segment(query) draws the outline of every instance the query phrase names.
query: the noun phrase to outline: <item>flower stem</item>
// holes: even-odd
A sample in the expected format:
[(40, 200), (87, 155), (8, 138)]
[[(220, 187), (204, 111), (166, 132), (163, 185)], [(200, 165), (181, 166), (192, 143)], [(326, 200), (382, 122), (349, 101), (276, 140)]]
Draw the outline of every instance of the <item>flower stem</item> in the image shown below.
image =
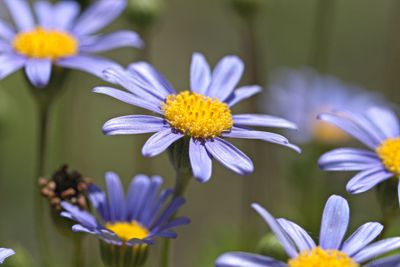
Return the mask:
[(72, 263), (71, 267), (83, 267), (84, 265), (83, 245), (83, 238), (80, 236), (75, 236), (73, 242), (74, 246), (74, 250)]

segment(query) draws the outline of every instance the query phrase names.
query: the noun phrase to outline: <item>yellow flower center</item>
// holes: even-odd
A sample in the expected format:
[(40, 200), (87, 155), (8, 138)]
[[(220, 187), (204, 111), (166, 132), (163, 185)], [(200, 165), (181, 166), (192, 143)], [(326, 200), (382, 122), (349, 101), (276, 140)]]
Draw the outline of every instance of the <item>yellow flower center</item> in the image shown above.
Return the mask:
[(78, 53), (78, 42), (73, 36), (66, 32), (48, 29), (45, 29), (41, 27), (34, 28), (34, 30), (20, 33), (14, 38), (13, 43), (14, 48), (18, 53), (31, 58), (47, 59), (56, 60), (60, 58), (73, 56)]
[(121, 240), (126, 241), (135, 238), (139, 239), (143, 239), (147, 237), (149, 233), (149, 231), (144, 227), (137, 222), (135, 221), (131, 221), (133, 222), (123, 222), (109, 223), (105, 224), (105, 227), (115, 233)]
[(360, 265), (358, 264), (350, 257), (343, 252), (336, 250), (324, 250), (320, 247), (316, 247), (310, 251), (304, 251), (299, 254), (296, 258), (289, 260), (288, 265), (290, 267), (359, 267)]
[(377, 147), (376, 151), (383, 163), (386, 169), (392, 172), (396, 175), (400, 175), (400, 138), (388, 138), (388, 139), (384, 141)]
[(232, 115), (228, 105), (218, 100), (199, 94), (187, 91), (183, 91), (177, 95), (169, 95), (163, 107), (165, 117), (171, 126), (178, 131), (194, 138), (209, 139), (218, 136), (223, 132), (231, 129), (233, 125)]

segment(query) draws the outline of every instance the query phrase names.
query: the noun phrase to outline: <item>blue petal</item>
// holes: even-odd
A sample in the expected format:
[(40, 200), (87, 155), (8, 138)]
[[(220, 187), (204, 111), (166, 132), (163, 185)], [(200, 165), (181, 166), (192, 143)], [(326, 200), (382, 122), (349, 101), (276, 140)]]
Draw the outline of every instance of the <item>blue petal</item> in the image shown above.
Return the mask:
[(379, 241), (371, 244), (364, 248), (354, 256), (353, 255), (353, 259), (357, 262), (362, 263), (372, 259), (379, 256), (400, 248), (400, 237), (396, 237), (394, 238), (390, 238)]
[(39, 88), (43, 88), (47, 86), (49, 82), (51, 75), (52, 64), (51, 60), (47, 59), (29, 59), (26, 63), (25, 69), (27, 77), (34, 86)]
[(27, 59), (21, 56), (13, 54), (2, 54), (4, 55), (0, 55), (0, 80), (15, 72), (21, 68), (26, 64), (27, 60)]
[(142, 152), (143, 156), (148, 157), (152, 157), (157, 155), (161, 153), (167, 149), (170, 145), (178, 140), (184, 136), (183, 134), (178, 133), (174, 132), (170, 129), (166, 129), (161, 131), (155, 134), (149, 138), (145, 144), (142, 149)]
[(225, 101), (229, 107), (231, 107), (242, 101), (255, 95), (256, 94), (260, 93), (262, 90), (263, 89), (259, 86), (255, 85), (251, 86), (244, 86), (239, 88), (235, 90), (234, 91)]
[(257, 114), (240, 114), (238, 115), (233, 115), (232, 118), (234, 120), (234, 124), (240, 126), (252, 126), (271, 127), (280, 128), (293, 129), (297, 129), (297, 125), (289, 121), (279, 117), (269, 115)]
[[(103, 52), (119, 48), (125, 47), (129, 47), (142, 48), (144, 44), (142, 40), (139, 35), (135, 32), (131, 31), (118, 31), (110, 34), (98, 36), (91, 37), (90, 42), (91, 43), (80, 46), (80, 51), (85, 52), (96, 53)], [(84, 37), (87, 38), (89, 37)]]
[(106, 122), (103, 127), (103, 133), (107, 135), (117, 135), (138, 134), (156, 132), (160, 131), (166, 128), (164, 119), (157, 117), (146, 115), (130, 115), (114, 118)]
[(152, 233), (156, 232), (158, 228), (162, 228), (163, 226), (167, 225), (169, 221), (176, 213), (181, 206), (185, 204), (185, 199), (181, 197), (177, 197), (172, 200), (172, 201), (158, 217), (153, 221), (152, 220), (150, 228), (152, 231)]
[(0, 248), (0, 263), (3, 263), (5, 259), (15, 254), (15, 253), (12, 249), (4, 248)]
[(277, 220), (280, 225), (285, 231), (287, 234), (297, 246), (299, 252), (306, 250), (312, 250), (316, 245), (312, 238), (309, 235), (305, 230), (295, 223), (285, 219), (282, 218)]
[(128, 206), (128, 220), (138, 220), (138, 218), (141, 212), (142, 212), (142, 208), (145, 203), (146, 195), (151, 182), (148, 176), (144, 175), (137, 175), (132, 180), (128, 190), (128, 195), (127, 200)]
[(324, 154), (319, 158), (318, 163), (321, 169), (331, 171), (344, 171), (363, 170), (368, 169), (372, 167), (376, 167), (377, 165), (381, 165), (381, 161), (375, 153), (367, 150), (351, 148), (339, 148), (328, 152)]
[(81, 210), (76, 206), (73, 205), (66, 202), (62, 202), (61, 204), (62, 208), (67, 212), (64, 212), (63, 216), (71, 219), (79, 223), (83, 226), (89, 229), (94, 229), (98, 228), (98, 224), (95, 217), (87, 211)]
[(0, 21), (0, 38), (2, 38), (8, 41), (12, 41), (14, 39), (15, 35), (15, 33), (12, 27), (7, 23), (1, 20)]
[(394, 256), (388, 257), (380, 259), (364, 265), (364, 267), (400, 267), (400, 255), (396, 255)]
[(370, 189), (376, 185), (392, 177), (393, 177), (393, 173), (386, 171), (383, 166), (379, 166), (377, 167), (371, 168), (359, 173), (356, 175), (347, 183), (346, 188), (347, 191), (352, 194), (356, 194), (364, 192)]
[(222, 101), (223, 101), (230, 96), (241, 78), (244, 70), (244, 65), (242, 61), (236, 56), (226, 56), (218, 63), (214, 70), (212, 74), (212, 79), (209, 87), (206, 93), (206, 95), (211, 97), (215, 97)]
[(124, 191), (122, 184), (118, 175), (112, 172), (107, 172), (105, 175), (105, 180), (107, 185), (108, 197), (109, 208), (110, 218), (112, 222), (119, 221), (123, 221), (127, 220), (127, 212), (126, 201)]
[(146, 212), (146, 218), (143, 218), (142, 221), (143, 225), (147, 226), (145, 227), (150, 227), (152, 221), (153, 222), (158, 213), (165, 204), (166, 201), (172, 196), (173, 192), (173, 190), (172, 189), (168, 189), (162, 191), (154, 206)]
[(192, 57), (191, 66), (190, 80), (191, 86), (191, 91), (201, 94), (205, 94), (207, 90), (211, 80), (211, 74), (210, 67), (205, 58), (203, 54), (198, 53), (194, 53)]
[(230, 252), (222, 255), (216, 260), (215, 267), (287, 267), (287, 264), (274, 259), (259, 255), (241, 252)]
[(201, 182), (207, 182), (211, 178), (212, 170), (212, 160), (205, 147), (202, 143), (191, 138), (189, 148), (189, 155), (192, 169), (194, 178)]
[(109, 24), (121, 14), (124, 9), (126, 5), (126, 0), (115, 0), (111, 1), (107, 0), (99, 0), (88, 8), (80, 17), (76, 22), (72, 29), (73, 33), (80, 35), (84, 35), (91, 34), (101, 29)]
[(399, 136), (400, 134), (400, 128), (398, 119), (395, 113), (390, 110), (378, 107), (372, 107), (367, 110), (366, 113), (370, 121), (371, 121), (376, 125), (377, 129), (379, 129), (386, 138), (395, 137)]
[(34, 5), (37, 16), (39, 20), (39, 24), (43, 27), (48, 28), (55, 28), (63, 30), (69, 30), (72, 24), (80, 11), (80, 7), (78, 3), (74, 1), (63, 1), (56, 4), (52, 4), (47, 1), (36, 1)]
[(158, 200), (158, 198), (159, 190), (163, 182), (163, 181), (162, 177), (158, 176), (153, 176), (150, 181), (143, 203), (142, 210), (139, 217), (139, 222), (143, 223), (147, 222), (149, 218), (151, 215), (151, 211), (153, 207), (157, 204)]
[(205, 143), (206, 148), (209, 153), (216, 159), (226, 167), (237, 173), (241, 175), (246, 175), (251, 173), (255, 170), (252, 162), (250, 158), (246, 156), (243, 152), (231, 144), (220, 138), (214, 138), (213, 140), (207, 141)]
[(28, 1), (24, 0), (4, 0), (13, 19), (16, 25), (20, 31), (25, 31), (33, 29), (35, 26), (33, 15), (30, 9)]
[(264, 208), (257, 204), (252, 204), (252, 206), (260, 215), (269, 226), (274, 234), (275, 236), (281, 244), (286, 252), (290, 258), (295, 258), (298, 254), (289, 237), (286, 232), (281, 226), (277, 220), (267, 211)]
[(332, 195), (328, 200), (325, 206), (324, 210), (321, 224), (320, 237), (320, 246), (324, 249), (339, 249), (341, 245), (344, 236), (347, 230), (349, 221), (349, 207), (347, 201), (343, 198), (336, 195)]
[(343, 244), (341, 250), (347, 254), (347, 255), (352, 256), (358, 252), (363, 248), (373, 241), (382, 231), (384, 226), (379, 223), (375, 222), (370, 222), (364, 224), (357, 229)]

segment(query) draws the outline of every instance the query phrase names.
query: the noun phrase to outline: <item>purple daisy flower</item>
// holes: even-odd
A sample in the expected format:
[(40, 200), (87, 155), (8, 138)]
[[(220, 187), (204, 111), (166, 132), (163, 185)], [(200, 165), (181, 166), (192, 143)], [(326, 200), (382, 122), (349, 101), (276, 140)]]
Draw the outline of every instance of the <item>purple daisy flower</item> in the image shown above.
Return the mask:
[(185, 217), (174, 218), (177, 211), (186, 201), (181, 197), (172, 199), (173, 190), (164, 190), (159, 193), (163, 180), (161, 177), (157, 176), (150, 178), (144, 175), (139, 175), (133, 178), (126, 197), (120, 179), (115, 173), (110, 172), (105, 174), (105, 179), (108, 190), (108, 195), (95, 185), (91, 185), (88, 190), (91, 203), (96, 210), (100, 220), (96, 219), (96, 216), (69, 203), (63, 201), (62, 206), (65, 210), (61, 215), (71, 219), (79, 223), (73, 226), (72, 230), (76, 232), (84, 232), (95, 235), (108, 244), (119, 246), (128, 246), (152, 244), (155, 237), (176, 238), (177, 234), (170, 229), (189, 223), (189, 219)]
[[(352, 194), (356, 194), (364, 192), (370, 189), (380, 183), (391, 178), (400, 176), (400, 125), (397, 117), (391, 110), (380, 107), (370, 107), (363, 113), (355, 113), (348, 111), (329, 113), (319, 115), (319, 119), (331, 123), (357, 139), (369, 148), (369, 150), (354, 148), (341, 148), (335, 149), (322, 155), (319, 160), (319, 165), (323, 170), (334, 171), (359, 171), (348, 183), (346, 187), (347, 191)], [(399, 191), (399, 202), (400, 200), (400, 189)], [(400, 188), (400, 181), (398, 187)]]
[(189, 157), (194, 177), (204, 183), (210, 179), (212, 171), (212, 158), (216, 159), (228, 168), (237, 173), (243, 175), (251, 173), (254, 169), (252, 161), (245, 154), (223, 138), (234, 138), (257, 139), (283, 145), (299, 151), (298, 147), (293, 145), (283, 136), (273, 133), (250, 129), (249, 126), (286, 128), (295, 129), (296, 125), (288, 121), (274, 116), (255, 114), (247, 114), (231, 115), (231, 107), (243, 100), (261, 91), (259, 86), (245, 86), (235, 90), (244, 70), (243, 62), (237, 56), (226, 56), (220, 61), (212, 73), (206, 60), (202, 54), (196, 53), (192, 57), (190, 80), (191, 91), (176, 92), (167, 80), (150, 65), (142, 62), (132, 64), (124, 71), (111, 69), (104, 72), (107, 78), (124, 87), (127, 91), (120, 90), (108, 87), (96, 87), (93, 92), (108, 95), (126, 103), (143, 108), (160, 115), (160, 117), (145, 115), (133, 115), (120, 117), (109, 120), (103, 127), (103, 132), (108, 135), (125, 134), (136, 134), (156, 132), (145, 144), (142, 150), (144, 156), (150, 157), (160, 154), (173, 143), (184, 137), (190, 138), (189, 151)]
[(0, 264), (2, 264), (6, 258), (7, 258), (15, 254), (14, 250), (6, 248), (0, 248)]
[(56, 4), (52, 4), (48, 1), (44, 0), (35, 1), (32, 12), (27, 0), (3, 0), (15, 23), (16, 29), (0, 19), (0, 79), (4, 78), (10, 74), (24, 67), (26, 75), (34, 86), (41, 88), (45, 87), (50, 80), (52, 67), (56, 66), (81, 70), (92, 74), (101, 77), (103, 70), (109, 67), (117, 67), (117, 64), (107, 59), (92, 54), (102, 52), (121, 47), (142, 47), (142, 41), (136, 32), (128, 31), (119, 31), (104, 35), (96, 35), (96, 32), (106, 26), (121, 14), (126, 5), (126, 0), (99, 0), (80, 15), (80, 6), (75, 1), (61, 1)]
[(382, 231), (383, 227), (380, 223), (374, 222), (368, 222), (359, 227), (350, 237), (343, 241), (345, 235), (349, 224), (349, 207), (347, 201), (343, 198), (339, 196), (333, 195), (328, 200), (325, 206), (322, 218), (321, 227), (318, 246), (306, 231), (298, 225), (293, 222), (282, 218), (276, 219), (258, 204), (252, 204), (253, 208), (259, 213), (269, 226), (288, 255), (290, 259), (286, 263), (264, 256), (241, 252), (232, 252), (221, 255), (216, 262), (216, 267), (305, 267), (316, 266), (333, 267), (337, 266), (346, 267), (357, 267), (367, 263), (364, 267), (383, 267), (381, 266), (393, 267), (397, 266), (399, 257), (390, 257), (379, 260), (375, 262), (369, 262), (379, 256), (394, 250), (400, 248), (400, 237), (390, 238), (371, 243)]
[(300, 143), (307, 143), (313, 141), (317, 141), (325, 143), (342, 143), (350, 138), (346, 133), (328, 123), (316, 120), (317, 115), (323, 112), (328, 112), (332, 110), (346, 109), (355, 112), (363, 112), (366, 106), (381, 100), (380, 96), (369, 92), (351, 84), (344, 83), (332, 75), (322, 75), (312, 69), (306, 68), (296, 70), (283, 70), (276, 73), (269, 88), (270, 94), (264, 94), (264, 98), (260, 102), (260, 107), (273, 114), (282, 116), (294, 122), (299, 127), (299, 131), (288, 133), (293, 140)]

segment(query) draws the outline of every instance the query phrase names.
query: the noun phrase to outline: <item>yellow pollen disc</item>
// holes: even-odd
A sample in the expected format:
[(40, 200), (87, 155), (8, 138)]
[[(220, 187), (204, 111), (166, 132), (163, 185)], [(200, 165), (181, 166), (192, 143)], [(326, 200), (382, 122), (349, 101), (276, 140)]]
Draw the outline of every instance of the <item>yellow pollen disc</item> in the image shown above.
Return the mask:
[(317, 247), (310, 251), (304, 251), (299, 254), (296, 258), (289, 260), (288, 265), (290, 267), (359, 267), (360, 265), (358, 264), (350, 257), (343, 252), (336, 250), (324, 250), (320, 247)]
[(78, 41), (71, 35), (65, 32), (55, 30), (45, 29), (41, 27), (34, 28), (34, 30), (20, 33), (14, 38), (13, 43), (13, 47), (18, 53), (31, 58), (48, 59), (55, 60), (60, 58), (73, 56), (78, 53)]
[(213, 99), (200, 94), (185, 91), (175, 95), (169, 95), (163, 107), (164, 114), (166, 119), (172, 127), (178, 131), (194, 138), (207, 139), (213, 138), (220, 135), (223, 131), (229, 131), (233, 125), (232, 115), (228, 105), (222, 102), (217, 99)]
[(383, 141), (380, 145), (376, 150), (376, 151), (383, 163), (386, 169), (392, 172), (396, 175), (400, 175), (400, 138), (388, 138), (387, 140)]
[(149, 233), (149, 231), (144, 227), (137, 222), (135, 221), (131, 221), (133, 222), (123, 222), (109, 223), (105, 224), (105, 227), (115, 233), (121, 240), (126, 241), (135, 238), (139, 239), (143, 239), (147, 237)]
[(314, 138), (318, 141), (323, 142), (321, 143), (332, 144), (343, 143), (350, 140), (351, 138), (350, 136), (340, 129), (324, 121), (315, 121), (314, 124), (313, 132)]

